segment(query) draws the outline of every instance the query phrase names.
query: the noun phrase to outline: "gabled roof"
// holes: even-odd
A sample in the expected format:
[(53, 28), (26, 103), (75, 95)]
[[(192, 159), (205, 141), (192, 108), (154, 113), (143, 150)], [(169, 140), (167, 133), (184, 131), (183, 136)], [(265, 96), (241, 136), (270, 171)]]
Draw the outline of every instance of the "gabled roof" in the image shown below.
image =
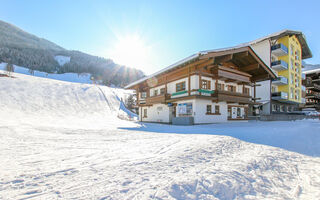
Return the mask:
[(302, 51), (302, 59), (312, 58), (312, 53), (307, 43), (305, 35), (300, 31), (287, 30), (287, 29), (269, 35), (258, 39), (250, 42), (248, 43), (251, 45), (258, 43), (265, 40), (270, 39), (272, 40), (281, 38), (288, 35), (290, 36), (292, 35), (296, 35), (301, 45)]
[(216, 49), (215, 50), (201, 51), (188, 57), (177, 62), (155, 73), (138, 80), (126, 86), (125, 85), (125, 89), (131, 88), (132, 87), (147, 80), (151, 78), (159, 75), (173, 69), (178, 67), (188, 62), (190, 62), (198, 59), (208, 54), (220, 53), (233, 52), (237, 50), (245, 48), (250, 49), (257, 58), (267, 69), (272, 75), (272, 76), (276, 77), (276, 75), (270, 67), (263, 62), (263, 61), (251, 47), (251, 46), (247, 44), (247, 45), (242, 44), (233, 47)]
[[(204, 51), (201, 51), (181, 60), (157, 72), (138, 80), (124, 87), (127, 89), (151, 78), (173, 69), (181, 65), (191, 61), (197, 59), (201, 56), (205, 55), (209, 53), (228, 51), (229, 51), (245, 47), (250, 47), (250, 48), (261, 61), (263, 62), (255, 51), (251, 47), (251, 45), (261, 42), (265, 40), (272, 39), (270, 40), (277, 39), (283, 37), (287, 35), (296, 35), (302, 47), (302, 57), (303, 59), (312, 57), (311, 51), (310, 50), (308, 46), (304, 35), (299, 31), (286, 30), (282, 30), (282, 31), (277, 32), (253, 41), (245, 43), (240, 44), (236, 46), (225, 48), (216, 49)], [(273, 70), (267, 65), (266, 65), (270, 71), (274, 74)]]

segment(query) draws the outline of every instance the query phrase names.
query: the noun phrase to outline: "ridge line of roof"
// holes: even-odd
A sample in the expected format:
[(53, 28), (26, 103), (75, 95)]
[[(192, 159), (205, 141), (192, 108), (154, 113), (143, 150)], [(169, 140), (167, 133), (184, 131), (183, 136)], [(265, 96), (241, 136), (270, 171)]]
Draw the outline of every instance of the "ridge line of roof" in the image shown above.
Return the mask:
[[(132, 86), (142, 82), (148, 79), (158, 75), (170, 69), (172, 69), (176, 67), (200, 56), (200, 55), (204, 55), (208, 53), (215, 52), (231, 50), (244, 47), (250, 47), (253, 51), (259, 58), (265, 64), (264, 62), (251, 46), (252, 45), (265, 40), (271, 38), (275, 37), (287, 32), (293, 34), (300, 34), (306, 40), (302, 32), (300, 31), (295, 31), (287, 29), (282, 30), (268, 35), (249, 42), (241, 43), (235, 46), (228, 47), (202, 51), (200, 51), (185, 58), (164, 68), (163, 69), (156, 72), (131, 83), (124, 87), (126, 89)], [(275, 74), (273, 70), (269, 67), (271, 66), (266, 65), (271, 71), (271, 72)], [(310, 52), (311, 56), (312, 56), (310, 49), (308, 48)]]

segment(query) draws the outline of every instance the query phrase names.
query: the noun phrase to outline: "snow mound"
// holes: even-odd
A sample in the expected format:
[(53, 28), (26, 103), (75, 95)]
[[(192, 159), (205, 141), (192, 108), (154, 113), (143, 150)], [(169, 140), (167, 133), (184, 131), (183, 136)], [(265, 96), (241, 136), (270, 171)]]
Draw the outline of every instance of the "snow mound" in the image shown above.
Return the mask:
[(4, 118), (13, 120), (27, 119), (32, 123), (34, 122), (54, 125), (58, 123), (79, 125), (80, 124), (86, 125), (90, 124), (93, 126), (98, 123), (102, 124), (108, 121), (112, 121), (117, 120), (118, 113), (121, 112), (121, 103), (118, 96), (123, 96), (125, 92), (122, 89), (110, 88), (106, 86), (101, 86), (86, 84), (71, 83), (36, 77), (14, 73), (13, 76), (17, 78), (0, 78), (0, 106), (2, 110), (0, 113), (0, 118)]
[(59, 55), (55, 56), (54, 58), (58, 63), (60, 66), (66, 65), (65, 64), (70, 62), (71, 57)]

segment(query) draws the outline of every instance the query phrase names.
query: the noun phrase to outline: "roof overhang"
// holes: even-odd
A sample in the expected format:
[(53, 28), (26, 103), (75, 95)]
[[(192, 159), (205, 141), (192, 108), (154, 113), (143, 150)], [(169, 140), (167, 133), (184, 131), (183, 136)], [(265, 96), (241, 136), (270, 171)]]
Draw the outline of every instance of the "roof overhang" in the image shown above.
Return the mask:
[[(191, 63), (197, 60), (215, 58), (219, 58), (223, 57), (227, 55), (238, 55), (244, 52), (248, 52), (248, 55), (256, 62), (251, 64), (256, 64), (257, 62), (257, 68), (259, 68), (260, 72), (264, 72), (268, 75), (266, 76), (261, 76), (261, 78), (256, 80), (259, 81), (271, 78), (276, 78), (276, 75), (270, 67), (263, 62), (263, 61), (255, 52), (250, 46), (251, 45), (245, 46), (241, 45), (239, 46), (233, 47), (214, 50), (206, 51), (202, 51), (196, 54), (194, 54), (186, 58), (155, 73), (145, 77), (130, 84), (126, 86), (125, 85), (125, 89), (131, 89), (135, 87), (137, 85), (149, 79), (160, 75), (169, 71), (177, 68), (189, 63)], [(231, 56), (229, 61), (236, 62), (232, 56)], [(256, 68), (252, 68), (250, 73), (254, 71), (255, 69)], [(242, 62), (238, 60), (237, 62)], [(244, 67), (248, 67), (250, 66), (246, 66)]]
[(278, 32), (277, 32), (264, 37), (258, 39), (250, 42), (248, 43), (253, 44), (258, 43), (264, 40), (270, 39), (273, 40), (281, 38), (285, 36), (290, 36), (295, 35), (299, 41), (301, 46), (302, 52), (302, 59), (312, 58), (312, 53), (307, 43), (307, 41), (305, 35), (300, 31), (287, 30), (283, 30)]

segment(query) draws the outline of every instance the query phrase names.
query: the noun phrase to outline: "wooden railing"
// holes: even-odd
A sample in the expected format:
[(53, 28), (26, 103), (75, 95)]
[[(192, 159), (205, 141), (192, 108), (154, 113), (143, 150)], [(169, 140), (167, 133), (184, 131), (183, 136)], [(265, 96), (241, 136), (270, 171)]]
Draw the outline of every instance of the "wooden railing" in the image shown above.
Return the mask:
[(238, 103), (250, 103), (252, 97), (250, 95), (242, 93), (236, 92), (227, 91), (223, 90), (215, 90), (215, 91), (212, 95), (213, 97), (217, 97), (219, 101), (224, 101)]
[[(213, 97), (213, 99), (218, 99), (219, 101), (223, 101), (239, 103), (247, 103), (251, 102), (251, 98), (252, 98), (250, 95), (238, 92), (234, 92), (222, 90), (208, 90), (198, 89), (191, 90), (191, 93), (195, 91), (200, 92), (195, 96), (202, 96)], [(160, 103), (167, 103), (167, 99), (168, 100), (172, 99), (170, 94), (163, 94), (161, 95), (147, 97), (144, 99), (140, 99), (138, 103), (138, 104), (143, 105), (143, 104), (150, 105)], [(195, 94), (191, 95), (194, 96), (194, 95)]]
[(146, 99), (146, 104), (150, 104), (161, 103), (165, 103), (167, 99), (170, 99), (170, 94), (163, 94), (161, 95), (154, 96), (148, 97)]

